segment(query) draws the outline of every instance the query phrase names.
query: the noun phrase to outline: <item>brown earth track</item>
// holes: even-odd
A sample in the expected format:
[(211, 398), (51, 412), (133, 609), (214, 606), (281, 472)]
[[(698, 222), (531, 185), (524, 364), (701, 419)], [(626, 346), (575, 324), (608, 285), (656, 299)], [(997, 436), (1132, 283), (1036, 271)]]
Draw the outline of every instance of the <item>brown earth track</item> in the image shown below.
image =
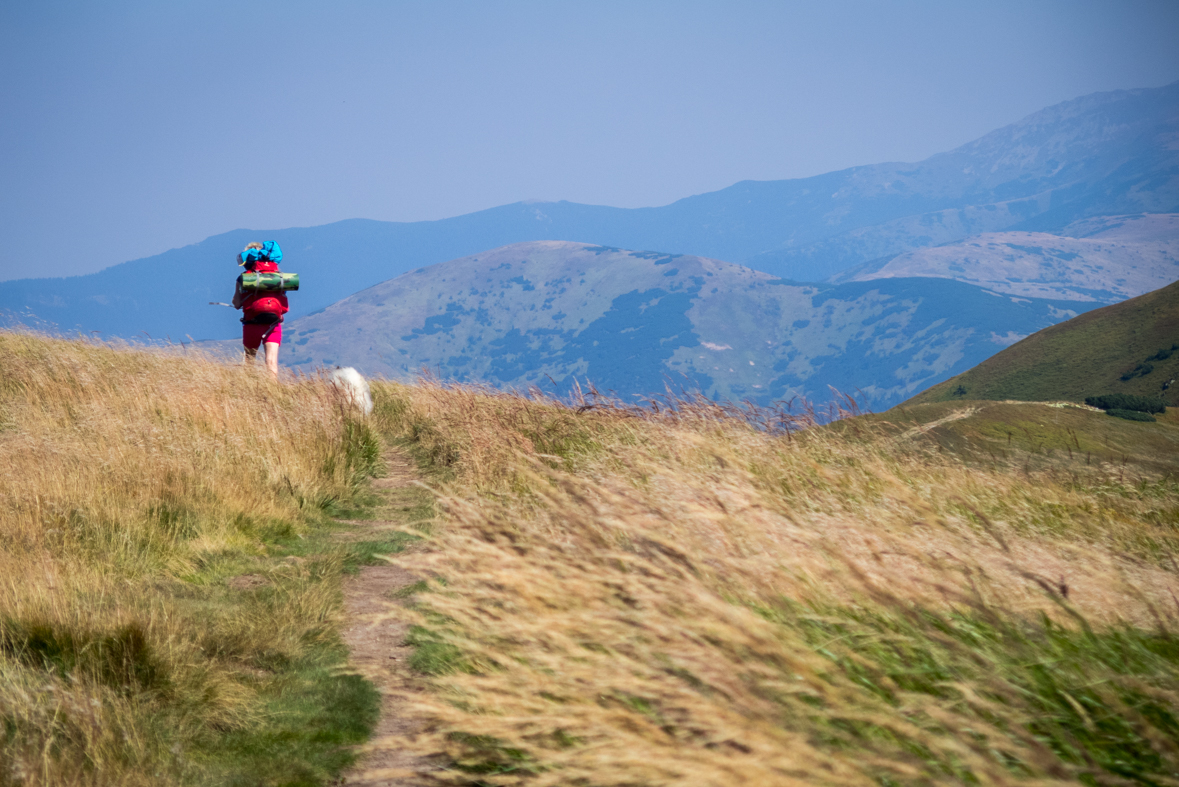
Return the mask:
[[(359, 575), (346, 580), (343, 589), (347, 622), (343, 636), (350, 653), (350, 666), (373, 683), (382, 694), (380, 719), (356, 766), (344, 774), (336, 784), (362, 787), (407, 787), (421, 783), (412, 775), (431, 768), (429, 763), (408, 753), (402, 743), (420, 730), (420, 723), (407, 712), (407, 699), (422, 689), (408, 668), (412, 648), (404, 644), (409, 624), (398, 612), (408, 600), (396, 596), (421, 578), (401, 567), (385, 564), (361, 568)], [(418, 476), (411, 459), (402, 452), (390, 450), (385, 453), (386, 475), (374, 482), (374, 489), (383, 498), (382, 519), (350, 521), (356, 528), (349, 536), (355, 539), (367, 539), (376, 531), (392, 529), (403, 530), (410, 524), (409, 514), (418, 491), (414, 484)]]

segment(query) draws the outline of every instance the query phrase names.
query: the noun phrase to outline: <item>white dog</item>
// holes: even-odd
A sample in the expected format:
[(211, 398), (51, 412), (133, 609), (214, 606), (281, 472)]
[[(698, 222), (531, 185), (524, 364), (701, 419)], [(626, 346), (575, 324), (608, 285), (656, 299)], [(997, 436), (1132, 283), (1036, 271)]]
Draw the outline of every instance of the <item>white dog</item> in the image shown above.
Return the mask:
[(346, 400), (360, 409), (364, 415), (371, 415), (373, 408), (373, 403), (369, 384), (363, 376), (353, 367), (336, 368), (330, 375), (330, 380), (340, 391)]

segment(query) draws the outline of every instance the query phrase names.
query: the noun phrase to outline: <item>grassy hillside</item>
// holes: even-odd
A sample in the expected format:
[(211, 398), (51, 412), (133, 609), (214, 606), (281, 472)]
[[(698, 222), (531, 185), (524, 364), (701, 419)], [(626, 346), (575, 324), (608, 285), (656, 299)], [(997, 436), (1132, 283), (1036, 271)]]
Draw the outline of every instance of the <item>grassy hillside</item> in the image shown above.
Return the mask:
[(465, 388), (387, 386), (380, 389), (382, 422), (401, 433), (425, 465), (444, 468), (452, 479), (439, 490), (442, 513), (431, 551), (404, 563), (429, 577), (417, 599), (414, 667), (430, 679), (430, 692), (415, 699), (426, 734), (388, 744), (410, 746), (450, 765), (425, 775), (431, 783), (524, 785), (821, 784), (1162, 784), (1179, 771), (1179, 619), (1171, 593), (1178, 590), (1179, 492), (1174, 473), (1174, 424), (1122, 424), (1086, 411), (1060, 428), (1085, 444), (1136, 445), (1135, 429), (1172, 430), (1154, 443), (1156, 464), (1076, 456), (1068, 467), (1029, 461), (1038, 444), (980, 461), (912, 425), (865, 417), (789, 435), (765, 427), (807, 424), (806, 415), (725, 410), (706, 402), (665, 402), (658, 412), (590, 402), (577, 408)]
[(360, 678), (340, 673), (345, 656), (338, 634), (341, 574), (363, 557), (365, 545), (340, 546), (331, 540), (332, 516), (359, 502), (364, 478), (375, 470), (376, 442), (370, 429), (345, 417), (331, 388), (314, 378), (274, 385), (263, 372), (176, 353), (152, 353), (0, 332), (0, 681), (0, 785), (320, 785), (352, 760), (346, 745), (365, 740), (378, 707), (375, 691)]
[(1027, 337), (966, 372), (933, 386), (909, 400), (907, 404), (969, 399), (973, 400), (1082, 401), (1087, 397), (1115, 393), (1162, 397), (1171, 404), (1179, 404), (1179, 390), (1174, 383), (1164, 392), (1163, 385), (1179, 378), (1179, 316), (1179, 281), (1160, 289), (1121, 303), (1090, 311)]

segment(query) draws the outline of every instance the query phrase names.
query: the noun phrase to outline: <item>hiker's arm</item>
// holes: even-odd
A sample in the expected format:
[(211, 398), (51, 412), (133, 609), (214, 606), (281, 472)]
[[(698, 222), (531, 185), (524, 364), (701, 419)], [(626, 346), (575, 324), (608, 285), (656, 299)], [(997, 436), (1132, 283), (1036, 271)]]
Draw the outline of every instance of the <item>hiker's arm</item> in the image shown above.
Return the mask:
[(232, 304), (235, 309), (240, 309), (242, 305), (243, 295), (241, 287), (241, 280), (240, 276), (236, 283), (235, 293), (232, 299)]

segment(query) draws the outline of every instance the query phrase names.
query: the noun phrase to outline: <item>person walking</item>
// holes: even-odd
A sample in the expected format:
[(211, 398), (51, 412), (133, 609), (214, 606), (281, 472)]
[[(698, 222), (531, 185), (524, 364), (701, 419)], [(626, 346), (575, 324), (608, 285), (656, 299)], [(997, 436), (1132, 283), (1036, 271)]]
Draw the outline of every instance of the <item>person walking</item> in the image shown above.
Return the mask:
[[(259, 347), (264, 346), (264, 358), (266, 367), (277, 380), (279, 349), (281, 345), (283, 316), (289, 309), (286, 294), (280, 290), (276, 291), (267, 290), (243, 291), (243, 275), (238, 275), (235, 292), (232, 301), (232, 307), (243, 310), (243, 341), (245, 361), (251, 363), (255, 360)], [(264, 243), (250, 242), (237, 258), (239, 265), (244, 267), (247, 273), (279, 273), (278, 263), (282, 258), (282, 252), (276, 241), (268, 241)]]

